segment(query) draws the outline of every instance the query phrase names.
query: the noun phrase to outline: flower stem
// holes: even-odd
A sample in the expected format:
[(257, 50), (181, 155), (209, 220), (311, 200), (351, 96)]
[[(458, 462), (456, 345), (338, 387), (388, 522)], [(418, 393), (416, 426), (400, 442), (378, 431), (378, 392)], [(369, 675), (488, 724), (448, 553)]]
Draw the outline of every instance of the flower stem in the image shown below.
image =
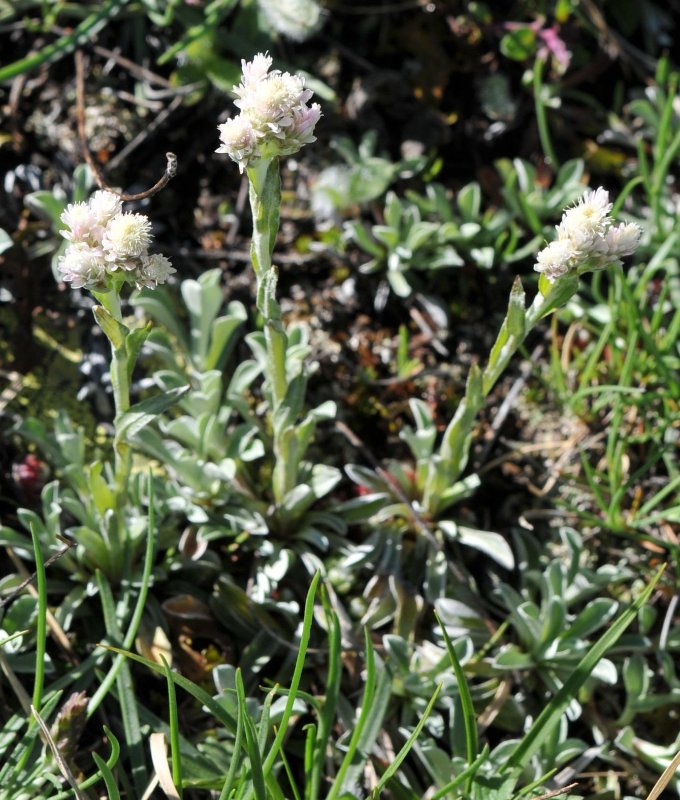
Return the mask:
[(256, 305), (263, 318), (267, 358), (266, 363), (266, 374), (272, 398), (272, 420), (275, 458), (275, 468), (274, 493), (276, 501), (280, 502), (288, 491), (294, 487), (296, 475), (295, 462), (288, 457), (290, 446), (286, 429), (289, 425), (288, 415), (280, 412), (285, 400), (289, 386), (286, 365), (286, 355), (288, 340), (282, 320), (280, 308), (276, 298), (278, 271), (272, 263), (272, 255), (279, 224), (281, 196), (278, 158), (255, 160), (247, 169), (250, 185), (249, 195), (253, 220), (253, 234), (251, 246), (251, 257), (257, 280), (257, 290)]
[(543, 94), (543, 69), (545, 65), (544, 59), (539, 56), (534, 63), (533, 78), (533, 86), (535, 110), (539, 136), (544, 155), (551, 168), (556, 172), (559, 167), (559, 163), (552, 144)]
[[(126, 341), (128, 330), (123, 321), (119, 286), (114, 286), (113, 290), (106, 292), (92, 292), (113, 321), (116, 335), (112, 335), (111, 329), (103, 328), (111, 344), (111, 353), (110, 372), (114, 398), (115, 414), (114, 424), (130, 407), (129, 357), (126, 346)], [(120, 439), (116, 433), (114, 440), (116, 499), (116, 510), (121, 516), (126, 504), (131, 462), (131, 452), (128, 444)]]

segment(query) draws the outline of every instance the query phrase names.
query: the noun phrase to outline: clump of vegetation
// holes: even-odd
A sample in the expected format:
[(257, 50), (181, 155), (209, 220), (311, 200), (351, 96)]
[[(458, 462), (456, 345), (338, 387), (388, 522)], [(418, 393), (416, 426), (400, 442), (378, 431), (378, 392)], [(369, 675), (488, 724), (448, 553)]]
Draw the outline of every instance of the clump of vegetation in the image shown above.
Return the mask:
[(678, 550), (679, 297), (675, 159), (680, 148), (677, 65), (657, 51), (675, 20), (650, 2), (626, 18), (608, 4), (518, 3), (505, 13), (483, 4), (350, 13), (309, 0), (55, 4), (28, 1), (0, 8), (0, 90), (10, 123), (0, 141), (3, 181), (0, 208), (0, 318), (6, 321), (1, 415), (0, 666), (5, 681), (0, 719), (0, 800), (110, 798), (357, 800), (367, 798), (507, 800), (607, 793), (650, 798), (678, 788), (673, 706), (678, 694), (675, 556)]

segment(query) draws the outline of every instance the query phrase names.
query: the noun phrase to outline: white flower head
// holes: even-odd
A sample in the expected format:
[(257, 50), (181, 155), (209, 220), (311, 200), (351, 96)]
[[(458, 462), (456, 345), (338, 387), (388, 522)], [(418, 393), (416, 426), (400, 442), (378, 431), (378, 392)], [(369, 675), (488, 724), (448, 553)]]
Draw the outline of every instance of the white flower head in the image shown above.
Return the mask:
[(305, 88), (304, 77), (271, 69), (273, 59), (267, 54), (259, 53), (250, 62), (242, 61), (243, 78), (241, 83), (233, 88), (237, 98), (235, 104), (240, 110), (240, 115), (219, 126), (221, 144), (217, 152), (226, 153), (238, 164), (242, 172), (254, 158), (271, 158), (296, 152), (305, 144), (314, 141), (313, 130), (321, 115), (321, 110), (318, 104), (306, 106), (314, 92)]
[(561, 238), (569, 238), (578, 233), (583, 237), (594, 237), (604, 234), (611, 220), (609, 216), (612, 206), (609, 200), (608, 192), (600, 186), (596, 191), (588, 190), (575, 206), (565, 211), (558, 230)]
[(552, 282), (569, 272), (574, 262), (573, 257), (572, 249), (569, 241), (562, 239), (557, 239), (549, 244), (537, 254), (537, 261), (534, 270), (545, 275), (548, 280)]
[(634, 224), (623, 224), (613, 227), (614, 221), (610, 215), (612, 207), (607, 191), (601, 187), (593, 191), (589, 189), (576, 205), (566, 210), (560, 223), (557, 227), (557, 239), (537, 254), (535, 270), (544, 274), (552, 282), (568, 272), (580, 273), (602, 269), (618, 262), (621, 257), (632, 254), (637, 248), (640, 238), (640, 228)]
[(93, 229), (96, 224), (96, 220), (88, 203), (84, 202), (76, 202), (68, 205), (59, 218), (68, 228), (61, 231), (61, 235), (69, 241), (83, 243), (89, 240)]
[(92, 213), (98, 225), (105, 226), (114, 217), (122, 213), (122, 202), (118, 196), (112, 192), (104, 190), (97, 190), (88, 202)]
[[(144, 215), (136, 213), (121, 213), (111, 219), (105, 229), (102, 241), (103, 247), (106, 253), (106, 260), (112, 262), (125, 262), (132, 258), (136, 258), (145, 255), (152, 240), (151, 231), (151, 224), (148, 218)], [(127, 268), (123, 263), (123, 268)]]
[(633, 223), (625, 223), (610, 228), (606, 236), (606, 241), (609, 255), (613, 258), (619, 258), (630, 255), (635, 252), (639, 245), (641, 234), (641, 230), (639, 226)]
[(216, 153), (226, 153), (238, 164), (242, 173), (250, 158), (257, 154), (257, 140), (251, 124), (247, 119), (240, 115), (218, 126), (221, 144)]
[(58, 268), (64, 281), (72, 283), (73, 288), (86, 287), (92, 289), (100, 289), (104, 287), (106, 282), (107, 266), (103, 253), (100, 248), (94, 248), (78, 243), (69, 246), (64, 255), (58, 260)]
[(275, 71), (256, 83), (249, 85), (239, 100), (235, 101), (235, 105), (241, 109), (241, 113), (248, 119), (257, 135), (263, 137), (271, 134), (282, 139), (286, 128), (292, 124), (294, 112), (302, 107), (311, 96), (313, 92), (304, 89), (304, 81), (301, 77)]
[(272, 66), (273, 60), (271, 56), (267, 53), (259, 53), (254, 56), (253, 61), (247, 62), (244, 58), (241, 62), (242, 70), (242, 84), (233, 88), (238, 96), (242, 96), (249, 86), (255, 84), (264, 79)]
[(176, 272), (168, 258), (159, 254), (150, 255), (142, 257), (140, 265), (135, 276), (135, 281), (137, 288), (154, 288), (159, 285), (166, 283), (170, 276)]

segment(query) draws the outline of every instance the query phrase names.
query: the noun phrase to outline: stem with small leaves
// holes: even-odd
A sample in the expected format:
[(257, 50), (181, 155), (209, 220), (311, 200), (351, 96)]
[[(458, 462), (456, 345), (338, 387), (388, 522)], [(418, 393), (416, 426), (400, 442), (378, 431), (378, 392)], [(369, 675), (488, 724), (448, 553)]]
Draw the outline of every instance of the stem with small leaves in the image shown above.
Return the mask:
[(294, 486), (296, 477), (295, 460), (290, 457), (291, 438), (285, 429), (290, 429), (289, 416), (283, 408), (289, 385), (286, 366), (287, 335), (282, 322), (280, 308), (276, 298), (278, 271), (272, 263), (272, 254), (279, 225), (281, 196), (279, 168), (279, 159), (275, 157), (270, 159), (263, 158), (253, 161), (246, 171), (250, 182), (249, 195), (253, 221), (253, 233), (251, 245), (251, 258), (257, 281), (256, 306), (263, 318), (267, 357), (266, 364), (266, 374), (272, 398), (272, 420), (275, 456), (276, 460), (273, 485), (275, 500), (279, 503)]
[[(130, 374), (129, 355), (126, 343), (129, 330), (123, 322), (120, 293), (121, 286), (114, 283), (112, 290), (105, 292), (92, 292), (101, 305), (94, 309), (95, 318), (111, 343), (111, 355), (110, 372), (114, 398), (115, 414), (114, 424), (130, 409)], [(126, 505), (131, 464), (131, 454), (129, 445), (116, 434), (114, 438), (114, 449), (115, 461), (114, 466), (116, 493), (116, 508), (122, 525), (123, 512)]]

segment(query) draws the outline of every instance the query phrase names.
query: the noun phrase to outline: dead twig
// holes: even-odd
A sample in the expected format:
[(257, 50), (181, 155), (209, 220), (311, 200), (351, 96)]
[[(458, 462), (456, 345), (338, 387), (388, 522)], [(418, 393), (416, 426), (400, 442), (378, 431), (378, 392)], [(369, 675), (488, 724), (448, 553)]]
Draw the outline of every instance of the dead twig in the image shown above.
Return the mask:
[(87, 798), (80, 789), (77, 781), (66, 761), (60, 752), (56, 743), (52, 737), (49, 729), (37, 710), (32, 704), (31, 711), (41, 730), (44, 739), (51, 750), (58, 767), (62, 775), (71, 787), (77, 800), (87, 800)]
[(565, 794), (569, 794), (570, 790), (578, 787), (578, 783), (575, 782), (568, 785), (558, 789), (552, 790), (532, 799), (533, 800), (549, 800), (552, 798)]
[[(78, 134), (83, 156), (94, 175), (99, 188), (115, 193), (122, 201), (135, 201), (145, 199), (152, 196), (164, 188), (175, 175), (177, 168), (177, 158), (174, 153), (166, 153), (167, 162), (165, 171), (161, 178), (148, 190), (133, 194), (127, 194), (116, 191), (108, 186), (100, 168), (94, 159), (89, 149), (85, 129), (85, 100), (84, 59), (82, 50), (78, 49), (75, 53), (76, 77), (76, 107)], [(155, 128), (159, 123), (160, 114), (155, 121)]]

